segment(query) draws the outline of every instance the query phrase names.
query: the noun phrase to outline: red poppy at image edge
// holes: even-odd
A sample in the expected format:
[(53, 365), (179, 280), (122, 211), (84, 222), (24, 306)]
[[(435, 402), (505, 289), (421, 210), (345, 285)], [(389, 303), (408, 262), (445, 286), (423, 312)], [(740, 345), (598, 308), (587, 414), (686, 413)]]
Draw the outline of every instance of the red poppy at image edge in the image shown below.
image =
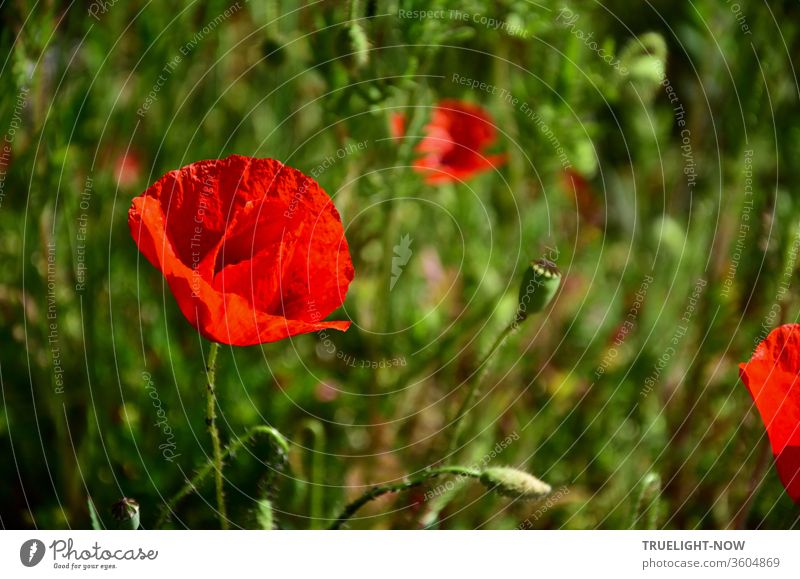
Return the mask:
[(131, 203), (128, 223), (134, 240), (147, 260), (162, 272), (184, 316), (208, 340), (242, 346), (275, 341), (294, 335), (328, 329), (347, 330), (349, 321), (321, 321), (342, 304), (354, 272), (340, 216), (330, 198), (314, 180), (276, 160), (234, 156), (224, 159), (199, 161), (164, 175)]
[[(425, 136), (415, 150), (423, 155), (414, 162), (414, 169), (426, 175), (425, 181), (431, 184), (451, 182), (467, 179), (482, 172), (494, 169), (502, 165), (506, 159), (506, 154), (490, 155), (485, 150), (493, 144), (496, 138), (496, 130), (493, 120), (487, 111), (480, 106), (457, 100), (450, 99), (441, 101), (434, 107), (430, 122), (425, 128)], [(390, 117), (390, 130), (393, 137), (398, 138), (405, 132), (405, 117), (399, 113), (393, 113)]]
[(781, 481), (790, 497), (800, 504), (800, 324), (788, 324), (776, 328), (758, 346), (749, 362), (740, 364), (740, 376), (750, 392), (766, 428), (776, 462), (776, 467)]

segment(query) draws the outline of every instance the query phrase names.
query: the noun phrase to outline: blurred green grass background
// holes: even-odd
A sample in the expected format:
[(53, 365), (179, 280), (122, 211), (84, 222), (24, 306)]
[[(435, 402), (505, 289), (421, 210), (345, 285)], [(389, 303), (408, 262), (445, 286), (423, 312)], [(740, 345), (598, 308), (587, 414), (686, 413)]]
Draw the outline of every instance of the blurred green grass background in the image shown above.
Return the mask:
[[(89, 528), (88, 496), (108, 526), (110, 505), (124, 495), (140, 501), (144, 528), (153, 526), (160, 506), (211, 453), (205, 428), (203, 359), (208, 347), (182, 317), (160, 274), (141, 258), (125, 224), (130, 199), (165, 172), (200, 159), (239, 154), (276, 158), (315, 177), (335, 200), (347, 230), (357, 275), (344, 305), (331, 319), (353, 319), (351, 331), (221, 351), (218, 379), (222, 435), (227, 441), (262, 422), (280, 429), (293, 442), (288, 465), (279, 465), (269, 445), (259, 442), (239, 452), (226, 468), (229, 511), (237, 526), (258, 527), (256, 499), (270, 498), (280, 528), (320, 527), (369, 485), (392, 481), (442, 460), (450, 430), (448, 424), (477, 361), (512, 315), (522, 271), (530, 259), (555, 254), (565, 282), (550, 309), (522, 325), (488, 370), (459, 463), (515, 464), (553, 485), (555, 497), (546, 504), (511, 501), (469, 484), (450, 491), (439, 519), (430, 517), (429, 488), (386, 497), (360, 512), (351, 528), (417, 528), (429, 519), (439, 528), (629, 528), (645, 476), (654, 472), (661, 480), (656, 526), (668, 528), (797, 527), (800, 513), (786, 495), (772, 467), (765, 431), (736, 370), (771, 326), (797, 320), (795, 239), (799, 233), (800, 116), (796, 70), (800, 5), (794, 1), (733, 4), (714, 0), (680, 3), (372, 0), (343, 2), (213, 1), (187, 3), (7, 1), (0, 5), (2, 172), (0, 204), (0, 354), (3, 410), (0, 421), (0, 522), (3, 527)], [(509, 153), (507, 165), (462, 184), (431, 186), (408, 167), (432, 106), (443, 97), (479, 103), (493, 115), (500, 133), (492, 151)], [(174, 527), (214, 528), (213, 489), (206, 483), (177, 508)], [(410, 235), (413, 254), (394, 288), (389, 292), (393, 247)], [(408, 118), (407, 138), (391, 138), (389, 117), (399, 111)], [(459, 10), (464, 17), (401, 17), (414, 11)], [(494, 93), (453, 81), (454, 75), (499, 87)], [(625, 76), (599, 56), (600, 48), (627, 69)]]

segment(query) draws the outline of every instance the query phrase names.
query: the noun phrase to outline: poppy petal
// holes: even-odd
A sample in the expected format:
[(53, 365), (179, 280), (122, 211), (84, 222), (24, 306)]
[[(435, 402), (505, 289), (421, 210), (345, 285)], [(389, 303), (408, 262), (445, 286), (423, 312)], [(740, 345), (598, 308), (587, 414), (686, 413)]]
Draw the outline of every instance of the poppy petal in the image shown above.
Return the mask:
[(505, 163), (506, 155), (487, 155), (485, 149), (493, 143), (496, 137), (496, 129), (488, 112), (476, 105), (452, 99), (440, 101), (433, 110), (431, 121), (425, 128), (425, 137), (414, 149), (423, 155), (414, 164), (415, 170), (425, 174), (425, 181), (432, 184), (464, 180), (485, 171), (491, 170)]
[(330, 198), (314, 180), (275, 160), (233, 156), (226, 159), (197, 162), (163, 176), (132, 203), (128, 221), (133, 238), (148, 261), (162, 272), (184, 316), (208, 339), (237, 346), (275, 341), (294, 335), (328, 329), (347, 330), (349, 322), (326, 322), (320, 321), (341, 305), (354, 274), (341, 220)]
[(800, 502), (800, 324), (786, 324), (774, 330), (759, 344), (750, 361), (740, 365), (740, 376), (750, 392), (765, 425), (774, 455), (779, 476), (790, 497), (796, 502)]

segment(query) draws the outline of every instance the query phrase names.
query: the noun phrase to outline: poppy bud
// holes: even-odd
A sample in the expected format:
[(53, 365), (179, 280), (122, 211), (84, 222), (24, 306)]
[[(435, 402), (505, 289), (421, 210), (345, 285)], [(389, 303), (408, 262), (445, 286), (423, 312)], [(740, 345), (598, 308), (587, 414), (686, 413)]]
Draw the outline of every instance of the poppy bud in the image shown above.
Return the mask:
[(342, 47), (342, 52), (338, 57), (340, 62), (344, 64), (346, 68), (353, 72), (363, 68), (369, 63), (370, 53), (370, 43), (365, 31), (358, 21), (352, 21), (348, 27), (341, 30), (338, 35), (336, 40), (337, 46)]
[(540, 259), (531, 262), (524, 275), (520, 288), (516, 318), (517, 323), (525, 320), (528, 315), (542, 311), (551, 301), (560, 285), (562, 276), (560, 271), (554, 263), (546, 259)]
[(648, 87), (653, 86), (657, 86), (663, 78), (664, 62), (657, 57), (652, 55), (642, 55), (633, 60), (629, 67), (630, 72), (633, 79), (640, 82)]
[(480, 476), (481, 483), (491, 490), (508, 497), (526, 500), (541, 498), (551, 492), (551, 486), (526, 472), (510, 467), (490, 467), (483, 471)]
[(140, 508), (139, 504), (135, 499), (124, 497), (112, 506), (111, 511), (113, 518), (117, 521), (119, 530), (138, 530), (140, 523)]
[(620, 59), (629, 73), (629, 79), (634, 90), (629, 90), (630, 96), (650, 100), (655, 94), (659, 87), (665, 79), (666, 61), (668, 53), (666, 42), (660, 34), (651, 31), (633, 39), (624, 47), (620, 54)]

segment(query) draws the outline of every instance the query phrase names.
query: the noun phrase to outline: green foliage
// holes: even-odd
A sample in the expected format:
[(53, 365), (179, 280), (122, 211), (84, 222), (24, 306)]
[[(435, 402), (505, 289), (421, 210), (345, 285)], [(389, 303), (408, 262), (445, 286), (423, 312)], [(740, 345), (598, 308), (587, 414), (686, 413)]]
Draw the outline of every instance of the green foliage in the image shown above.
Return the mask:
[[(536, 474), (553, 487), (551, 507), (511, 500), (443, 477), (368, 504), (348, 524), (353, 528), (519, 528), (629, 528), (632, 518), (660, 528), (799, 527), (798, 514), (768, 461), (758, 460), (765, 430), (736, 371), (770, 327), (798, 319), (796, 254), (791, 249), (800, 229), (798, 85), (789, 55), (798, 53), (797, 3), (743, 4), (744, 25), (726, 2), (572, 2), (393, 0), (307, 3), (220, 1), (184, 3), (117, 2), (93, 18), (84, 5), (5, 3), (0, 10), (0, 175), (0, 380), (2, 387), (0, 429), (0, 517), (4, 527), (87, 528), (98, 526), (121, 495), (137, 498), (143, 528), (153, 528), (167, 501), (179, 493), (173, 527), (214, 528), (214, 489), (207, 476), (211, 445), (205, 430), (203, 343), (178, 310), (161, 275), (138, 252), (125, 223), (130, 199), (167, 171), (196, 160), (238, 154), (277, 158), (315, 177), (333, 198), (345, 224), (357, 274), (343, 308), (330, 319), (353, 319), (349, 332), (304, 336), (251, 348), (221, 348), (216, 379), (230, 517), (240, 527), (322, 528), (363, 491), (439, 465), (476, 364), (515, 314), (520, 284), (531, 259), (553, 259), (563, 274), (559, 291), (545, 311), (521, 325), (487, 370), (457, 462), (483, 468), (508, 464)], [(493, 152), (508, 152), (506, 165), (461, 184), (430, 186), (409, 167), (434, 103), (446, 97), (482, 104), (499, 126)], [(390, 292), (393, 250), (406, 235), (413, 254)], [(407, 139), (391, 137), (388, 117), (405, 113)], [(443, 11), (444, 17), (399, 17), (400, 11)], [(498, 88), (493, 92), (452, 81), (456, 75)], [(660, 474), (646, 486), (641, 473)]]

